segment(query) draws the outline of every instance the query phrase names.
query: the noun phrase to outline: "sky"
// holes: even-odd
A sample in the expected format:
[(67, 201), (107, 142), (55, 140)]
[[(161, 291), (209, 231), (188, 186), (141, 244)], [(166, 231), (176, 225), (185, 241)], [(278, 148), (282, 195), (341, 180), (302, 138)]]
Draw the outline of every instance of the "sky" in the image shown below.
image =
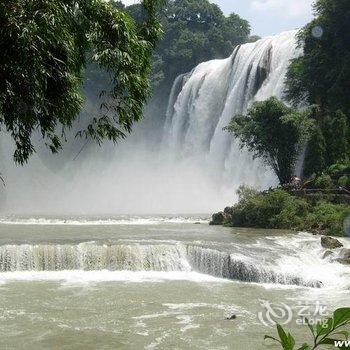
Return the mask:
[[(234, 12), (250, 22), (252, 29), (252, 34), (263, 36), (274, 35), (286, 30), (296, 29), (302, 27), (312, 19), (312, 6), (313, 0), (210, 0), (219, 5), (223, 11), (227, 14)], [(121, 0), (126, 4), (132, 4), (137, 2), (137, 0)]]

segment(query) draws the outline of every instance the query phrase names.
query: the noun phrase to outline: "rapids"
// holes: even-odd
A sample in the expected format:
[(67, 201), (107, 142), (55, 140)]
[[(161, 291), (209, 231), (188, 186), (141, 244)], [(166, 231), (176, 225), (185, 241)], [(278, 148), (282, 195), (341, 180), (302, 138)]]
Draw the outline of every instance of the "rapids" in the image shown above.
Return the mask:
[[(349, 303), (350, 269), (333, 260), (341, 253), (341, 248), (323, 260), (325, 252), (320, 243), (320, 237), (305, 233), (294, 234), (282, 231), (240, 229), (210, 226), (203, 216), (42, 216), (14, 216), (0, 217), (0, 347), (6, 349), (32, 349), (45, 350), (49, 348), (72, 349), (214, 349), (254, 350), (259, 349), (279, 350), (278, 345), (263, 341), (265, 334), (274, 334), (274, 328), (269, 326), (262, 303), (269, 302), (279, 308), (289, 307), (295, 318), (288, 323), (288, 329), (301, 340), (307, 336), (307, 327), (297, 326), (298, 305), (310, 305), (313, 311), (320, 304), (326, 306), (328, 312)], [(350, 247), (349, 239), (343, 238), (346, 249)], [(234, 313), (236, 320), (227, 321)], [(264, 323), (257, 317), (263, 315)]]
[[(199, 217), (164, 217), (106, 217), (99, 221), (94, 218), (83, 217), (71, 218), (29, 218), (17, 217), (1, 218), (0, 225), (5, 232), (10, 230), (8, 239), (3, 233), (0, 242), (0, 273), (2, 277), (11, 276), (5, 273), (24, 272), (45, 272), (73, 271), (138, 272), (198, 273), (208, 276), (235, 281), (320, 288), (341, 288), (345, 290), (349, 288), (349, 271), (347, 267), (335, 262), (336, 257), (341, 255), (343, 249), (338, 249), (335, 254), (322, 258), (326, 250), (321, 247), (319, 237), (306, 233), (271, 236), (272, 231), (265, 230), (268, 236), (249, 234), (229, 234), (237, 229), (223, 229), (208, 226), (204, 219)], [(178, 226), (183, 235), (175, 233)], [(23, 239), (30, 239), (31, 243), (23, 243)], [(74, 238), (74, 242), (66, 242), (68, 238)], [(56, 233), (52, 239), (50, 234), (52, 230)], [(183, 228), (192, 229), (188, 233)], [(349, 243), (344, 239), (345, 247)], [(111, 232), (118, 232), (117, 236)], [(154, 234), (161, 231), (161, 235)], [(22, 236), (21, 232), (28, 234)]]

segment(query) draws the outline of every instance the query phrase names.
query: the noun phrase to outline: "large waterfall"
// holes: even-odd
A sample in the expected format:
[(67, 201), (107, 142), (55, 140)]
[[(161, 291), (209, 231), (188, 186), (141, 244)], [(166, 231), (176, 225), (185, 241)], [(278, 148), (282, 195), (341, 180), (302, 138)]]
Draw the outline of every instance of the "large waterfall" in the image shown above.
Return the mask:
[[(258, 186), (266, 186), (274, 181), (274, 176), (268, 171), (262, 169), (259, 161), (254, 161), (248, 152), (240, 150), (238, 142), (222, 129), (229, 124), (229, 122), (234, 115), (244, 113), (254, 101), (264, 100), (272, 96), (283, 98), (284, 85), (286, 73), (290, 60), (301, 54), (296, 45), (296, 31), (289, 31), (273, 37), (268, 37), (259, 41), (237, 47), (229, 58), (222, 60), (215, 60), (203, 63), (198, 66), (189, 74), (178, 77), (175, 82), (169, 102), (163, 140), (164, 148), (167, 144), (171, 152), (181, 158), (191, 158), (195, 161), (205, 162), (214, 175), (218, 176), (219, 182), (234, 185), (239, 185), (243, 183)], [(175, 91), (179, 91), (175, 98)]]
[[(11, 156), (13, 149), (8, 139), (1, 138), (0, 171), (6, 182), (0, 204), (3, 212), (12, 213), (174, 213), (207, 213), (218, 210), (234, 201), (235, 191), (242, 184), (266, 187), (276, 182), (275, 176), (248, 152), (240, 150), (238, 142), (223, 129), (234, 115), (245, 112), (254, 101), (263, 100), (273, 95), (282, 98), (285, 76), (290, 60), (300, 54), (295, 38), (296, 30), (237, 47), (229, 58), (201, 63), (190, 73), (179, 76), (174, 83), (169, 99), (166, 120), (163, 127), (159, 127), (161, 145), (150, 137), (148, 118), (162, 120), (163, 116), (146, 116), (145, 123), (136, 126), (132, 134), (116, 146), (107, 143), (100, 149), (92, 143), (82, 148), (83, 141), (74, 139), (74, 133), (61, 155), (51, 155), (42, 147), (37, 147), (38, 151), (24, 168), (14, 166)], [(98, 110), (98, 102), (88, 98), (84, 111), (87, 118)], [(84, 124), (84, 113), (79, 125)]]

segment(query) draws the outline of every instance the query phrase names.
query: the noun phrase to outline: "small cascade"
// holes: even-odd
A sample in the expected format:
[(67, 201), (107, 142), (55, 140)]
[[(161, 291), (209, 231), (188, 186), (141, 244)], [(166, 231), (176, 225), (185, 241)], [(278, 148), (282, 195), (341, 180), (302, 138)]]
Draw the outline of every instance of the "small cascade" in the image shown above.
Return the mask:
[(0, 272), (17, 271), (48, 271), (71, 270), (109, 270), (113, 271), (118, 270), (143, 271), (187, 271), (190, 269), (186, 259), (186, 251), (179, 245), (98, 245), (94, 243), (84, 243), (77, 245), (6, 245), (0, 247)]
[(293, 285), (312, 287), (321, 287), (322, 283), (317, 280), (315, 275), (311, 277), (296, 273), (272, 263), (261, 260), (254, 259), (242, 253), (244, 246), (222, 251), (214, 248), (190, 244), (186, 245), (181, 243), (173, 244), (130, 244), (100, 245), (93, 242), (74, 245), (51, 245), (45, 244), (31, 245), (27, 244), (19, 245), (6, 245), (0, 246), (0, 272), (31, 271), (63, 271), (68, 270), (99, 271), (103, 270), (114, 271), (162, 271), (166, 272), (183, 271), (188, 272), (192, 271), (211, 276), (227, 279), (248, 282)]
[(254, 262), (249, 259), (245, 259), (241, 256), (236, 258), (234, 253), (222, 252), (215, 249), (206, 248), (198, 246), (188, 246), (187, 251), (189, 262), (193, 269), (202, 273), (234, 280), (238, 280), (247, 282), (266, 283), (315, 287), (321, 287), (322, 285), (321, 281), (311, 280), (305, 280), (302, 278), (295, 275), (278, 271), (265, 263), (258, 264), (255, 260)]

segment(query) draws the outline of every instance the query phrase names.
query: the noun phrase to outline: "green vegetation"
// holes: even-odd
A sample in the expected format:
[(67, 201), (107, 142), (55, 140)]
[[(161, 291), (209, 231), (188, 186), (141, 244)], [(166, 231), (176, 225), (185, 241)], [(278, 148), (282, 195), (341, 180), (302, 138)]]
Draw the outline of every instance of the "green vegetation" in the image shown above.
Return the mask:
[(306, 195), (297, 196), (291, 192), (281, 188), (273, 189), (263, 192), (259, 192), (247, 187), (241, 187), (238, 191), (239, 199), (238, 203), (232, 207), (227, 207), (223, 213), (214, 214), (212, 224), (236, 227), (264, 228), (271, 229), (283, 229), (300, 230), (329, 235), (344, 236), (343, 226), (344, 220), (350, 213), (350, 203), (346, 204), (332, 203), (329, 196), (323, 198), (314, 200), (313, 196), (309, 197)]
[(322, 173), (309, 179), (304, 185), (306, 188), (327, 189), (337, 189), (342, 188), (350, 190), (350, 176), (349, 178), (350, 170), (350, 162), (345, 162), (343, 163), (337, 163), (333, 165), (328, 168)]
[(287, 89), (286, 94), (289, 100), (295, 104), (305, 103), (316, 106), (313, 117), (317, 124), (317, 128), (308, 146), (305, 164), (305, 177), (319, 173), (329, 166), (337, 162), (345, 162), (350, 160), (350, 101), (348, 95), (350, 88), (350, 35), (350, 2), (346, 0), (316, 0), (314, 7), (317, 17), (299, 33), (299, 45), (304, 49), (304, 55), (294, 60), (290, 66), (287, 78)]
[[(157, 46), (154, 59), (154, 66), (152, 74), (154, 85), (159, 87), (158, 91), (162, 91), (165, 87), (168, 94), (171, 86), (175, 78), (180, 74), (189, 72), (198, 64), (204, 61), (217, 58), (226, 58), (231, 54), (235, 46), (250, 41), (255, 41), (257, 37), (249, 38), (250, 30), (250, 26), (248, 22), (237, 15), (233, 13), (226, 17), (218, 5), (212, 3), (207, 0), (167, 0), (165, 5), (161, 14), (161, 22), (163, 26), (165, 34), (163, 38)], [(144, 12), (141, 6), (137, 4), (129, 6), (126, 10), (138, 21), (142, 21), (144, 17)]]
[(237, 192), (239, 198), (238, 203), (231, 207), (227, 207), (224, 212), (214, 214), (211, 224), (235, 227), (243, 227), (277, 229), (286, 229), (311, 232), (328, 235), (344, 236), (344, 221), (350, 214), (350, 183), (348, 174), (350, 173), (350, 164), (336, 164), (326, 169), (328, 173), (316, 176), (298, 187), (288, 184), (282, 187), (260, 192), (249, 187), (241, 186)]
[[(311, 345), (306, 343), (296, 349), (296, 350), (312, 350), (320, 348), (321, 345), (329, 345), (335, 347), (335, 342), (342, 345), (338, 346), (339, 349), (348, 349), (344, 342), (349, 340), (349, 333), (347, 329), (350, 325), (350, 308), (341, 308), (334, 311), (333, 316), (312, 326), (306, 318), (307, 325), (312, 335), (313, 340)], [(266, 335), (264, 339), (270, 339), (279, 343), (284, 350), (294, 350), (296, 347), (296, 342), (293, 336), (285, 331), (281, 325), (277, 325), (277, 330), (279, 339)], [(338, 338), (342, 335), (342, 339)]]
[(342, 110), (346, 115), (350, 110), (350, 102), (348, 96), (348, 91), (350, 87), (350, 69), (349, 65), (350, 55), (349, 39), (350, 27), (350, 3), (346, 0), (316, 0), (314, 6), (316, 18), (302, 29), (299, 35), (299, 44), (304, 48), (304, 55), (294, 60), (290, 67), (287, 81), (288, 85), (287, 93), (290, 100), (298, 103), (305, 100), (310, 104), (316, 104), (322, 109), (321, 112)]
[[(292, 103), (294, 108), (288, 108), (281, 103), (274, 99), (256, 104), (248, 113), (246, 121), (241, 117), (234, 117), (228, 129), (237, 137), (241, 139), (242, 145), (253, 151), (255, 155), (263, 158), (268, 165), (272, 167), (282, 184), (286, 182), (293, 169), (301, 145), (306, 146), (305, 162), (302, 176), (307, 179), (326, 172), (328, 168), (334, 164), (347, 164), (350, 159), (350, 105), (348, 94), (350, 87), (350, 38), (349, 34), (350, 24), (350, 2), (346, 0), (315, 0), (314, 6), (316, 18), (299, 32), (298, 37), (299, 46), (303, 48), (304, 54), (292, 61), (287, 74), (286, 85), (286, 97)], [(301, 119), (296, 118), (301, 105), (309, 105), (308, 115)], [(299, 128), (301, 132), (308, 121), (304, 120), (309, 118), (309, 123), (313, 122), (313, 128), (307, 127), (301, 135), (293, 123), (301, 121), (303, 126)], [(330, 185), (330, 179), (324, 175), (319, 184), (322, 189)], [(289, 119), (289, 123), (284, 123), (283, 116), (288, 114), (295, 117)], [(344, 176), (338, 185), (343, 186), (349, 181)]]
[(115, 141), (119, 138), (123, 138), (131, 130), (133, 123), (141, 118), (143, 105), (148, 96), (149, 86), (147, 77), (150, 70), (153, 50), (162, 30), (156, 16), (160, 0), (143, 0), (142, 4), (145, 15), (144, 20), (137, 25), (130, 15), (103, 0), (38, 0), (34, 1), (18, 0), (0, 1), (0, 125), (9, 132), (15, 142), (16, 148), (13, 159), (22, 165), (35, 150), (32, 141), (32, 134), (37, 130), (53, 153), (59, 151), (65, 129), (70, 127), (81, 109), (83, 100), (81, 89), (84, 76), (84, 69), (88, 63), (94, 63), (108, 75), (110, 84), (110, 91), (101, 91), (101, 107), (100, 114), (95, 116), (86, 130), (82, 130), (79, 135), (92, 138), (99, 143), (104, 139)]
[[(235, 116), (226, 129), (241, 141), (241, 145), (253, 152), (254, 156), (262, 158), (267, 165), (273, 169), (283, 187), (260, 193), (243, 187), (239, 192), (239, 201), (235, 206), (213, 216), (213, 224), (236, 226), (304, 230), (331, 235), (343, 235), (343, 221), (350, 213), (350, 105), (348, 95), (350, 88), (350, 47), (349, 43), (350, 15), (350, 2), (345, 0), (316, 0), (314, 5), (316, 18), (301, 30), (298, 38), (299, 44), (304, 50), (304, 55), (292, 61), (287, 76), (286, 98), (293, 104), (291, 108), (274, 98), (257, 103), (250, 108), (246, 116)], [(304, 181), (288, 184), (295, 168), (296, 160), (306, 146), (305, 158), (302, 177)], [(299, 111), (302, 105), (311, 106), (304, 111)]]
[(281, 184), (285, 184), (289, 182), (293, 174), (296, 163), (302, 148), (306, 143), (310, 136), (313, 126), (313, 122), (310, 118), (310, 110), (300, 111), (300, 112), (286, 106), (285, 104), (274, 97), (266, 101), (255, 103), (248, 111), (247, 115), (243, 116), (235, 116), (226, 129), (236, 137), (240, 139), (242, 147), (246, 147), (253, 153), (255, 157), (260, 157), (271, 167), (277, 176)]

